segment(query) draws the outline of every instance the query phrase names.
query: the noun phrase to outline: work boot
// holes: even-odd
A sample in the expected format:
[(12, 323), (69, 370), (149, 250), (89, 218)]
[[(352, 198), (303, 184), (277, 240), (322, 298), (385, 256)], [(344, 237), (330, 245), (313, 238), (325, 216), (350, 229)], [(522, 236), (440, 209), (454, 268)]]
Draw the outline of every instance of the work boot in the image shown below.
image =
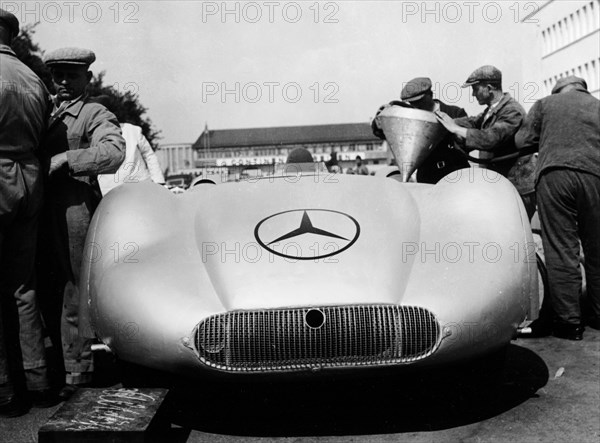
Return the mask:
[(578, 341), (583, 339), (583, 333), (585, 329), (581, 324), (556, 323), (553, 327), (553, 335), (556, 337), (574, 341)]
[(56, 390), (49, 388), (48, 389), (36, 390), (29, 390), (29, 397), (31, 401), (33, 407), (40, 408), (46, 408), (51, 407), (57, 405), (61, 401)]
[(25, 414), (29, 411), (30, 407), (29, 403), (24, 399), (26, 398), (14, 394), (0, 399), (0, 417), (9, 418), (17, 417), (21, 416)]

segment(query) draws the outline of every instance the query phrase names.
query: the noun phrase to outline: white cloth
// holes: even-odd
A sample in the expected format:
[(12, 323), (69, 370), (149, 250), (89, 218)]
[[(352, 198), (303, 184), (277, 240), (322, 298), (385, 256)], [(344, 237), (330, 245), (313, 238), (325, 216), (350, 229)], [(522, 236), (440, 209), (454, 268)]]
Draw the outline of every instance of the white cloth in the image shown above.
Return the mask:
[(99, 183), (103, 196), (112, 189), (124, 183), (134, 183), (150, 179), (157, 183), (165, 183), (158, 159), (147, 139), (143, 136), (141, 127), (127, 123), (121, 124), (122, 135), (126, 142), (126, 156), (118, 171), (114, 174), (103, 174), (98, 176)]

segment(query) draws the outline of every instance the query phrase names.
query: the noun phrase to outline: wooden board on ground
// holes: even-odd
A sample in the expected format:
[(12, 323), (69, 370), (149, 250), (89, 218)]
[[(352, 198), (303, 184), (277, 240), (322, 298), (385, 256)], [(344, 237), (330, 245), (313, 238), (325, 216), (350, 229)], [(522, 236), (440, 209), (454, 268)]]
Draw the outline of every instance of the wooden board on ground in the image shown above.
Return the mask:
[(75, 442), (146, 442), (152, 440), (152, 434), (160, 430), (161, 423), (157, 417), (157, 412), (169, 390), (158, 388), (87, 388), (78, 390), (38, 431), (38, 443)]

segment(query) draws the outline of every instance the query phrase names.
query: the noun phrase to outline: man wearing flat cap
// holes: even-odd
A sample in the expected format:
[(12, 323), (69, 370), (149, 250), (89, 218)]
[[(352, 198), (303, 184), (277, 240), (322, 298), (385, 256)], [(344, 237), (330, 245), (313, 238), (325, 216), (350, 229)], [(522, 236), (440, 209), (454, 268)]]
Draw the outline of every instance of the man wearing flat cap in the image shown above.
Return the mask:
[[(438, 143), (417, 170), (417, 182), (435, 184), (445, 176), (457, 170), (470, 167), (469, 163), (462, 152), (455, 148), (450, 134)], [(441, 111), (453, 118), (466, 117), (467, 113), (461, 108), (445, 104), (439, 100), (433, 98), (432, 85), (430, 78), (424, 77), (419, 77), (411, 80), (405, 84), (401, 92), (401, 102), (393, 101), (378, 110), (377, 115), (388, 106), (398, 105), (402, 103), (418, 109), (433, 112)], [(376, 118), (372, 121), (372, 132), (380, 138), (385, 139), (383, 132), (379, 127)]]
[(502, 72), (492, 65), (486, 65), (474, 70), (461, 87), (472, 87), (472, 94), (477, 100), (479, 104), (487, 106), (485, 111), (477, 116), (455, 119), (443, 113), (436, 113), (438, 119), (463, 147), (466, 151), (479, 150), (481, 160), (487, 161), (487, 167), (507, 177), (520, 193), (530, 220), (535, 211), (535, 198), (533, 178), (533, 164), (534, 156), (530, 155), (519, 157), (514, 157), (499, 161), (494, 160), (500, 157), (517, 153), (513, 138), (521, 126), (526, 113), (522, 106), (507, 93), (502, 91)]
[(116, 172), (124, 159), (125, 143), (116, 117), (100, 104), (89, 101), (86, 88), (93, 75), (88, 69), (95, 60), (95, 55), (91, 50), (76, 48), (61, 48), (47, 54), (43, 60), (50, 69), (56, 93), (42, 152), (47, 156), (48, 177), (47, 185), (42, 238), (49, 241), (43, 243), (40, 253), (45, 279), (42, 287), (49, 288), (50, 307), (55, 307), (56, 313), (46, 312), (47, 324), (56, 341), (60, 322), (64, 365), (66, 373), (66, 384), (59, 394), (62, 398), (68, 398), (78, 386), (90, 383), (93, 369), (90, 339), (79, 335), (79, 299), (78, 284), (85, 239), (90, 221), (101, 197), (97, 174)]
[[(42, 81), (27, 67), (19, 61), (9, 45), (19, 32), (19, 22), (13, 14), (0, 9), (0, 416), (8, 417), (21, 415), (27, 411), (31, 401), (34, 406), (51, 406), (53, 395), (48, 382), (42, 326), (35, 288), (35, 262), (38, 222), (42, 206), (42, 173), (37, 151), (42, 138), (49, 106), (48, 93)], [(22, 377), (27, 386), (20, 386)]]
[[(559, 78), (550, 95), (536, 102), (531, 109), (515, 139), (518, 148), (539, 148), (539, 156), (535, 176), (539, 215), (542, 228), (542, 238), (548, 277), (551, 310), (554, 318), (540, 317), (532, 327), (533, 335), (539, 336), (553, 334), (557, 337), (581, 341), (585, 323), (596, 330), (600, 328), (600, 101), (589, 94), (585, 80), (574, 76)], [(582, 312), (580, 305), (582, 282), (580, 267), (580, 242), (585, 256), (584, 264), (590, 312)]]

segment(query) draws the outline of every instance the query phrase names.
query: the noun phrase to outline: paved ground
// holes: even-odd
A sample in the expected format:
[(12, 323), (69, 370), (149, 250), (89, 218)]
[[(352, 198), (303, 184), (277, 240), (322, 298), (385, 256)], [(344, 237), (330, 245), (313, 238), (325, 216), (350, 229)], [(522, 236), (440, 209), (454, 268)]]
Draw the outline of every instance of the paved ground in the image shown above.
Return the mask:
[[(172, 424), (172, 431), (164, 440), (179, 442), (283, 441), (290, 442), (318, 441), (441, 442), (453, 441), (598, 442), (600, 437), (600, 332), (588, 329), (582, 342), (572, 342), (553, 338), (517, 340), (510, 346), (501, 385), (496, 386), (484, 381), (475, 381), (470, 374), (464, 373), (430, 376), (414, 375), (410, 377), (382, 374), (362, 380), (327, 379), (312, 385), (297, 383), (272, 384), (267, 382), (229, 386), (208, 385), (199, 391), (172, 392), (163, 414)], [(45, 410), (35, 409), (25, 416), (13, 419), (0, 419), (0, 442), (37, 442), (37, 430), (59, 406)]]

